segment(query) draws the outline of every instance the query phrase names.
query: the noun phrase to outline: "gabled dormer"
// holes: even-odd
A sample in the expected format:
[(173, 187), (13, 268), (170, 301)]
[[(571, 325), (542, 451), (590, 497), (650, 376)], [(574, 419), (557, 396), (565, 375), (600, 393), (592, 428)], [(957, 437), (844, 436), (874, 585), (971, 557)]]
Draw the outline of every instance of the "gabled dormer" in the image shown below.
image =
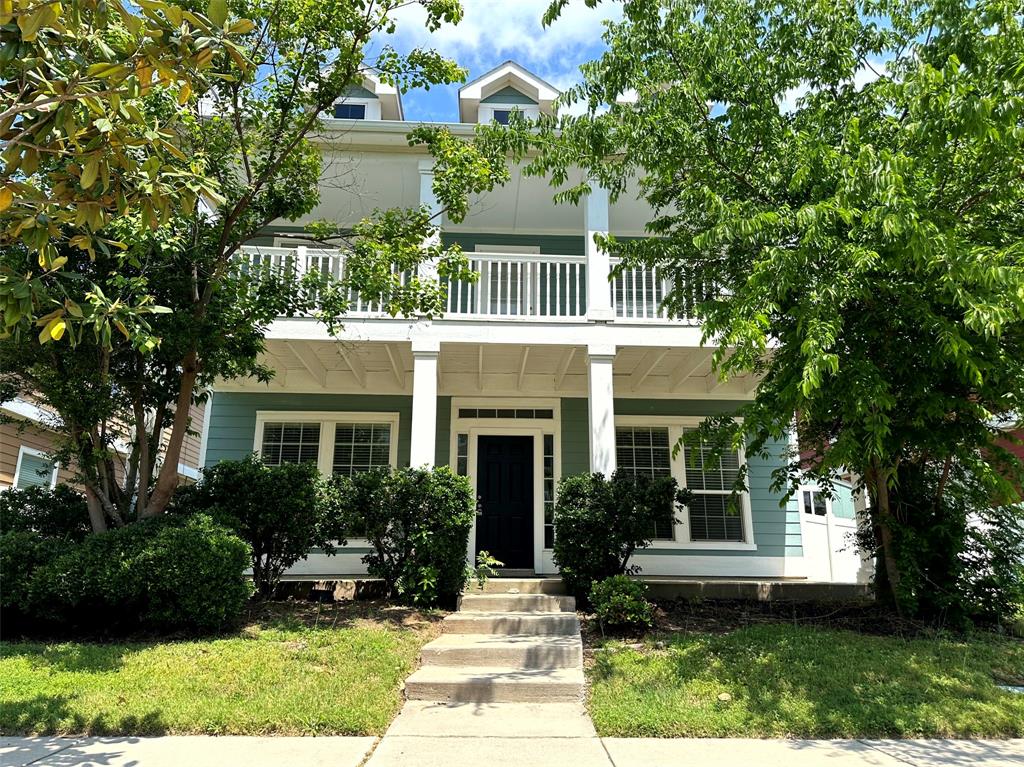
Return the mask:
[(507, 124), (512, 112), (519, 111), (528, 119), (534, 119), (542, 114), (549, 115), (554, 113), (554, 101), (560, 91), (514, 62), (507, 61), (465, 85), (459, 91), (460, 121), (464, 123), (487, 123), (492, 121)]
[(400, 93), (395, 86), (382, 82), (378, 75), (371, 71), (364, 71), (360, 85), (351, 85), (346, 92), (334, 105), (332, 113), (328, 116), (339, 119), (402, 121), (404, 117)]

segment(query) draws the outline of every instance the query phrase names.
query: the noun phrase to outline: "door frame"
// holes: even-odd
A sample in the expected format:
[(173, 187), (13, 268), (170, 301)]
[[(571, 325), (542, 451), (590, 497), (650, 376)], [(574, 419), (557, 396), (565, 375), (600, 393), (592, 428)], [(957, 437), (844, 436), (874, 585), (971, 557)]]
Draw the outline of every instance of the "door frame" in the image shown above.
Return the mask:
[[(483, 398), (453, 398), (450, 443), (450, 465), (457, 467), (457, 434), (468, 434), (467, 472), (476, 498), (478, 477), (477, 458), (479, 436), (533, 436), (533, 568), (535, 573), (542, 573), (544, 532), (543, 463), (543, 438), (545, 433), (552, 434), (554, 443), (554, 480), (556, 487), (561, 475), (560, 439), (561, 429), (559, 400), (526, 397), (497, 399)], [(460, 408), (529, 409), (552, 409), (554, 418), (541, 420), (521, 419), (460, 419), (457, 414)], [(467, 563), (475, 566), (476, 522), (475, 516), (467, 547)]]

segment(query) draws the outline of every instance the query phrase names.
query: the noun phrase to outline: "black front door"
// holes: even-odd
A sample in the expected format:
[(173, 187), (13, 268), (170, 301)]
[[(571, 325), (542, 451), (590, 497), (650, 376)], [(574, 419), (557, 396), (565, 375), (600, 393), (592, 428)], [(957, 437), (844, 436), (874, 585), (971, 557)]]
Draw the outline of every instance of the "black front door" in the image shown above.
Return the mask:
[(534, 438), (527, 436), (479, 436), (477, 448), (477, 487), (480, 514), (477, 519), (476, 552), (487, 551), (507, 568), (533, 569), (533, 513), (534, 495), (533, 458)]

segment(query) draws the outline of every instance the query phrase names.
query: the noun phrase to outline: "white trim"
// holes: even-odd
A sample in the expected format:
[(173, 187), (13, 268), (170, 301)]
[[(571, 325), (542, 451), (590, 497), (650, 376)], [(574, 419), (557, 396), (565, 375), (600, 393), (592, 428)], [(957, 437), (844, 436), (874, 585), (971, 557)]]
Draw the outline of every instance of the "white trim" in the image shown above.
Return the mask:
[(517, 104), (494, 102), (480, 104), (478, 110), (478, 122), (481, 124), (488, 124), (495, 120), (495, 111), (520, 112), (526, 120), (535, 120), (539, 118), (540, 114), (540, 106), (536, 104)]
[(200, 472), (205, 468), (213, 410), (214, 396), (215, 392), (211, 390), (206, 401), (204, 411), (204, 420), (200, 440), (199, 464), (198, 468)]
[(12, 414), (40, 424), (45, 428), (51, 428), (49, 424), (56, 418), (51, 412), (23, 399), (17, 398), (10, 401), (0, 404), (0, 408)]
[[(697, 553), (652, 554), (650, 549), (636, 550), (630, 560), (630, 565), (639, 565), (641, 569), (638, 575), (642, 580), (663, 576), (700, 578), (704, 577), (739, 578), (802, 578), (803, 574), (799, 566), (802, 560), (798, 557), (770, 556), (727, 556)], [(538, 574), (558, 574), (550, 551), (544, 551), (543, 569)]]
[[(544, 564), (543, 438), (545, 434), (553, 434), (554, 468), (554, 480), (556, 488), (561, 477), (561, 426), (560, 399), (523, 397), (519, 398), (505, 398), (453, 397), (451, 403), (451, 426), (449, 452), (449, 465), (457, 467), (457, 439), (459, 434), (469, 434), (469, 449), (467, 460), (467, 473), (475, 493), (477, 485), (477, 437), (491, 435), (530, 436), (534, 437), (534, 487), (533, 520), (534, 571), (540, 573)], [(553, 419), (479, 418), (459, 418), (458, 413), (461, 408), (510, 409), (551, 409), (553, 414)], [(473, 562), (475, 558), (476, 540), (476, 522), (474, 518), (467, 551), (467, 560)]]
[[(749, 486), (740, 496), (744, 542), (689, 541), (689, 520), (686, 514), (677, 514), (675, 525), (675, 540), (654, 540), (648, 549), (740, 551), (757, 551), (757, 546), (754, 536)], [(668, 427), (670, 451), (679, 441), (685, 428), (697, 427), (706, 419), (702, 417), (682, 416), (615, 416), (615, 427)], [(672, 450), (671, 461), (671, 472), (681, 488), (686, 488), (685, 456), (683, 450), (678, 451)], [(741, 447), (738, 451), (738, 460), (741, 467), (746, 464), (745, 450)]]
[(340, 423), (387, 423), (391, 425), (391, 439), (389, 447), (389, 462), (392, 468), (398, 468), (398, 448), (400, 416), (398, 412), (318, 411), (268, 411), (258, 410), (256, 414), (256, 425), (254, 431), (253, 452), (259, 454), (262, 446), (264, 426), (267, 422), (320, 423), (320, 440), (317, 465), (322, 475), (331, 476), (333, 472), (333, 456), (334, 432), (330, 427)]
[(189, 479), (198, 480), (200, 476), (199, 470), (195, 468), (186, 465), (186, 464), (179, 462), (177, 469), (177, 473)]
[[(11, 488), (18, 488), (18, 482), (21, 475), (23, 456), (28, 455), (46, 460), (49, 459), (48, 454), (44, 452), (24, 445), (20, 445), (15, 471)], [(52, 467), (49, 488), (52, 489), (56, 486), (59, 466), (56, 462), (52, 462)]]

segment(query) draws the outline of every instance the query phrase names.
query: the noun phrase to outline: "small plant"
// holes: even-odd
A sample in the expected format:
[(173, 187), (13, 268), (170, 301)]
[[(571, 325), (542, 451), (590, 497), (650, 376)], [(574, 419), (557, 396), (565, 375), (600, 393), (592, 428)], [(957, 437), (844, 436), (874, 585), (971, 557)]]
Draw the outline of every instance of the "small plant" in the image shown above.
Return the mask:
[(590, 600), (599, 622), (603, 635), (605, 626), (612, 628), (640, 627), (649, 629), (654, 623), (654, 605), (646, 599), (647, 589), (646, 585), (625, 575), (616, 575), (593, 584), (590, 593)]
[(476, 561), (476, 566), (467, 568), (467, 580), (475, 580), (479, 590), (483, 590), (489, 578), (497, 576), (497, 568), (503, 567), (504, 563), (491, 556), (489, 552), (482, 550), (477, 554)]
[(53, 488), (33, 487), (23, 489), (9, 488), (0, 494), (0, 532), (31, 532), (48, 539), (62, 539), (70, 541), (81, 541), (91, 532), (86, 498), (80, 493), (67, 485), (61, 484)]

